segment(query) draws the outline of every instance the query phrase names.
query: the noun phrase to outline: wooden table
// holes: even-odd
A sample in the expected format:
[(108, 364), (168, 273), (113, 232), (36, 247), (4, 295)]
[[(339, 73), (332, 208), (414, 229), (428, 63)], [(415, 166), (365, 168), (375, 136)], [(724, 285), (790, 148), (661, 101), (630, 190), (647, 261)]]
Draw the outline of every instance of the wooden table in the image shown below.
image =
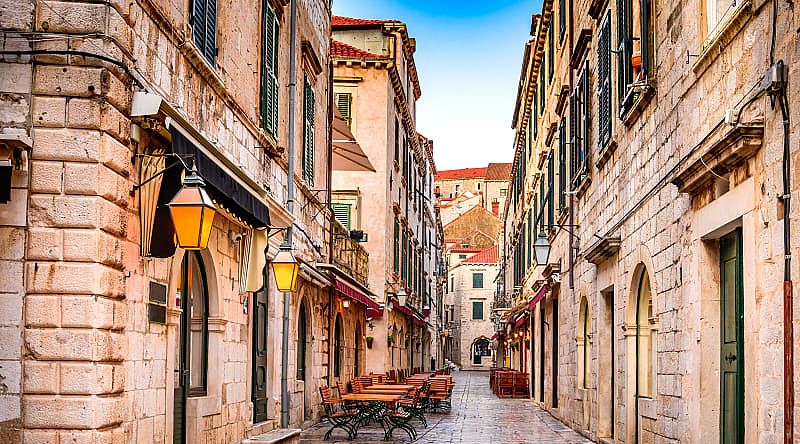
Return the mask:
[(341, 399), (345, 401), (354, 401), (377, 402), (396, 402), (403, 398), (403, 395), (398, 394), (366, 393), (360, 393), (358, 394), (352, 393), (341, 396)]
[(386, 388), (374, 387), (370, 386), (362, 389), (361, 392), (363, 394), (379, 394), (406, 395), (412, 389), (398, 388)]
[(391, 384), (376, 384), (366, 387), (367, 388), (371, 388), (391, 390), (398, 390), (402, 389), (409, 390), (413, 389), (415, 387), (413, 385)]

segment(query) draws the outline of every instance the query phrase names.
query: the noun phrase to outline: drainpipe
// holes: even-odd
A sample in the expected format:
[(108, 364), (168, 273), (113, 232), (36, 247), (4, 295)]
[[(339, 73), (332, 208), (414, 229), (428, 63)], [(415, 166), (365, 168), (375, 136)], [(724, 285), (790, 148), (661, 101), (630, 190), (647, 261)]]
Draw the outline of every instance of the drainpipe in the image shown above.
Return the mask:
[[(287, 197), (286, 208), (289, 213), (293, 215), (295, 186), (294, 181), (295, 157), (295, 105), (296, 77), (296, 46), (297, 32), (296, 26), (297, 16), (297, 0), (291, 0), (290, 9), (290, 50), (289, 55), (290, 59), (289, 74), (289, 111), (288, 138), (287, 155), (288, 159), (287, 176)], [(289, 423), (289, 406), (290, 402), (288, 388), (288, 354), (289, 332), (289, 319), (291, 299), (291, 292), (283, 292), (283, 325), (281, 359), (281, 411), (280, 424), (281, 428), (287, 428)], [(291, 223), (287, 229), (284, 243), (290, 247), (292, 246), (293, 225)]]
[[(328, 137), (327, 144), (327, 182), (326, 201), (329, 212), (329, 216), (333, 214), (332, 205), (332, 157), (333, 153), (332, 138), (333, 112), (334, 103), (333, 80), (333, 63), (329, 62), (328, 67), (329, 71), (328, 76), (328, 96), (327, 133)], [(328, 385), (332, 385), (333, 374), (331, 361), (333, 352), (332, 341), (332, 334), (334, 326), (333, 310), (335, 299), (335, 288), (330, 286), (329, 291), (328, 330), (328, 354), (327, 358), (328, 378)], [(328, 264), (334, 264), (334, 245), (335, 237), (334, 232), (335, 218), (331, 216), (329, 219), (329, 236), (328, 259)], [(355, 347), (359, 346), (356, 342)]]

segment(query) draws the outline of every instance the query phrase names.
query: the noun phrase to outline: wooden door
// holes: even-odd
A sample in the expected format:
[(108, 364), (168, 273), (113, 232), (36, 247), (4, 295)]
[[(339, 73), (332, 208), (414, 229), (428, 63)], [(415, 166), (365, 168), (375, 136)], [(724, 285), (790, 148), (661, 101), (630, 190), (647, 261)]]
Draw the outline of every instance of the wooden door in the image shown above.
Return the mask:
[(720, 285), (720, 318), (721, 322), (720, 373), (721, 382), (720, 395), (720, 440), (722, 444), (744, 444), (744, 389), (743, 314), (742, 250), (741, 231), (737, 230), (720, 240), (720, 262), (721, 266)]
[[(252, 358), (253, 365), (252, 372), (252, 400), (254, 407), (254, 414), (253, 423), (259, 423), (267, 420), (267, 404), (268, 400), (266, 383), (267, 381), (267, 335), (268, 301), (266, 286), (253, 295), (254, 300), (252, 316), (253, 320), (253, 335)], [(264, 282), (267, 282), (266, 270), (264, 272)]]

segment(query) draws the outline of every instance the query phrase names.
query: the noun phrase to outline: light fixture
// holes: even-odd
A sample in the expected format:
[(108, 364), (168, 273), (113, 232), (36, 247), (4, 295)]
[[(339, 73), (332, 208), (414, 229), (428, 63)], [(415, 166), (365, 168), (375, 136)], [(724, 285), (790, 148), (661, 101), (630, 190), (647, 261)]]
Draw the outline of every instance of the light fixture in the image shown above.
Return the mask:
[(548, 264), (551, 247), (550, 243), (544, 231), (540, 231), (538, 236), (534, 243), (534, 249), (535, 257), (537, 264), (542, 265)]
[(399, 306), (401, 307), (405, 307), (407, 302), (408, 296), (404, 288), (401, 288), (398, 292), (396, 296), (397, 296)]
[(349, 308), (350, 304), (350, 303), (349, 299), (344, 299), (343, 298), (342, 303), (343, 308)]
[(183, 181), (183, 186), (168, 204), (176, 235), (178, 246), (186, 250), (201, 250), (207, 247), (214, 218), (217, 211), (213, 202), (204, 188), (205, 183), (193, 167), (187, 174)]
[(272, 261), (273, 272), (277, 288), (282, 292), (293, 292), (295, 288), (299, 265), (291, 251), (291, 247), (285, 240), (280, 248), (278, 253)]

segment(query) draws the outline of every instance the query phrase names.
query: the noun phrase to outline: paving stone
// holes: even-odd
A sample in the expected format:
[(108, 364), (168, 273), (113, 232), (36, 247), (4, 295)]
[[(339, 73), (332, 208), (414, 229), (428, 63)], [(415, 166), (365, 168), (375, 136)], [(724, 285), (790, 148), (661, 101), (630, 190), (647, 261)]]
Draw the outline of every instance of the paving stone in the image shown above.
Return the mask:
[[(419, 437), (413, 443), (430, 444), (583, 444), (592, 442), (571, 429), (527, 399), (499, 399), (490, 391), (488, 372), (454, 372), (455, 385), (452, 397), (453, 409), (446, 413), (427, 413), (428, 428), (423, 428), (419, 422), (414, 423)], [(344, 433), (337, 429), (329, 442), (322, 439), (329, 426), (324, 423), (302, 431), (300, 444), (346, 443), (363, 444), (387, 443), (383, 439), (383, 431), (380, 425), (372, 424), (360, 429), (357, 439), (348, 442)], [(404, 432), (397, 430), (393, 443), (406, 443), (411, 442)]]

